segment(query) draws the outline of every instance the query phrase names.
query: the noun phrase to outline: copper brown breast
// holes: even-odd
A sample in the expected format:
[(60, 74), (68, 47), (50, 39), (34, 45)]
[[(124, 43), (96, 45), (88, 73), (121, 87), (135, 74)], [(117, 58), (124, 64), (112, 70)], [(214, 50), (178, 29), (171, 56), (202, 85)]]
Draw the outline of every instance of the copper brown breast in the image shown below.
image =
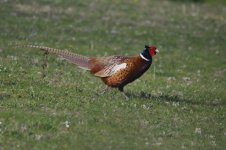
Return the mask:
[(122, 87), (138, 78), (150, 67), (151, 63), (151, 61), (148, 62), (144, 60), (139, 56), (135, 56), (137, 57), (127, 57), (120, 63), (126, 65), (126, 67), (120, 70), (114, 74), (110, 76), (102, 78), (103, 82), (109, 86), (114, 87)]

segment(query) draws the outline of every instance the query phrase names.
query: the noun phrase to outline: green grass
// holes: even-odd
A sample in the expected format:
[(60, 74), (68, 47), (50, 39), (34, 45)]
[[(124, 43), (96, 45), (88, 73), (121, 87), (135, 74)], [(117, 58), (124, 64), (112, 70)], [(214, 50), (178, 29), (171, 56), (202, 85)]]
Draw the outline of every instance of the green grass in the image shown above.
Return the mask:
[[(54, 1), (46, 0), (21, 0), (15, 1), (0, 1), (0, 116), (0, 149), (121, 149), (225, 149), (226, 145), (226, 49), (226, 6), (221, 4), (195, 3), (180, 3), (169, 1), (158, 1), (140, 0), (127, 1), (119, 0), (112, 2), (101, 0)], [(30, 49), (16, 49), (9, 45), (16, 44), (35, 44), (58, 48), (64, 48), (80, 54), (94, 56), (115, 55), (137, 55), (146, 43), (156, 45), (161, 52), (155, 57), (150, 70), (138, 80), (126, 86), (125, 90), (130, 98), (127, 102), (115, 88), (103, 95), (98, 94), (99, 89), (103, 84), (99, 79), (65, 61), (52, 56), (48, 56), (48, 66), (44, 71), (42, 67), (45, 59), (41, 51)], [(46, 78), (42, 77), (45, 72)]]

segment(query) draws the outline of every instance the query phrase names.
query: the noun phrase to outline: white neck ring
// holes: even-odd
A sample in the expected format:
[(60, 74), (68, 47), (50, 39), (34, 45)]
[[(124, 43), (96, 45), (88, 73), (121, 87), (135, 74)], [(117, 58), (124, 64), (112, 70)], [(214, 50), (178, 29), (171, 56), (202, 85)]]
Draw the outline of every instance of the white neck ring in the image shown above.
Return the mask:
[(140, 53), (140, 57), (146, 61), (148, 61), (150, 60), (146, 58), (141, 54), (143, 53)]

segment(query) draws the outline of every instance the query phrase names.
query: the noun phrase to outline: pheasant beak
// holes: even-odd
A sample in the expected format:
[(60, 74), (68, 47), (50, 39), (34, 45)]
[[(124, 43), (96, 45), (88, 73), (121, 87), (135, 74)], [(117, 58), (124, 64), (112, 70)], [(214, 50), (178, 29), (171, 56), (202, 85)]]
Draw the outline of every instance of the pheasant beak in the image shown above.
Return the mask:
[(159, 53), (159, 50), (157, 49), (154, 51), (157, 53)]

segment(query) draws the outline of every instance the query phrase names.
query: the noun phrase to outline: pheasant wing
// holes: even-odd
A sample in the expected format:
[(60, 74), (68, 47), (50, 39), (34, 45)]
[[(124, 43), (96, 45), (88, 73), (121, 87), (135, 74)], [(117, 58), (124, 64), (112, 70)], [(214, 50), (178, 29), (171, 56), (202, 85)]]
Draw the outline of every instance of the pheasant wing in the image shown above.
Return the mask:
[(95, 73), (94, 75), (100, 77), (107, 77), (112, 75), (116, 73), (121, 70), (125, 69), (127, 66), (127, 64), (126, 63), (123, 63), (119, 64), (115, 64), (108, 66), (105, 67), (101, 70)]
[(121, 70), (126, 68), (127, 66), (127, 64), (123, 61), (127, 58), (126, 57), (120, 56), (110, 56), (108, 57), (103, 57), (95, 58), (91, 61), (93, 61), (92, 66), (94, 67), (91, 67), (91, 71), (95, 76), (102, 77), (107, 77), (112, 75)]

